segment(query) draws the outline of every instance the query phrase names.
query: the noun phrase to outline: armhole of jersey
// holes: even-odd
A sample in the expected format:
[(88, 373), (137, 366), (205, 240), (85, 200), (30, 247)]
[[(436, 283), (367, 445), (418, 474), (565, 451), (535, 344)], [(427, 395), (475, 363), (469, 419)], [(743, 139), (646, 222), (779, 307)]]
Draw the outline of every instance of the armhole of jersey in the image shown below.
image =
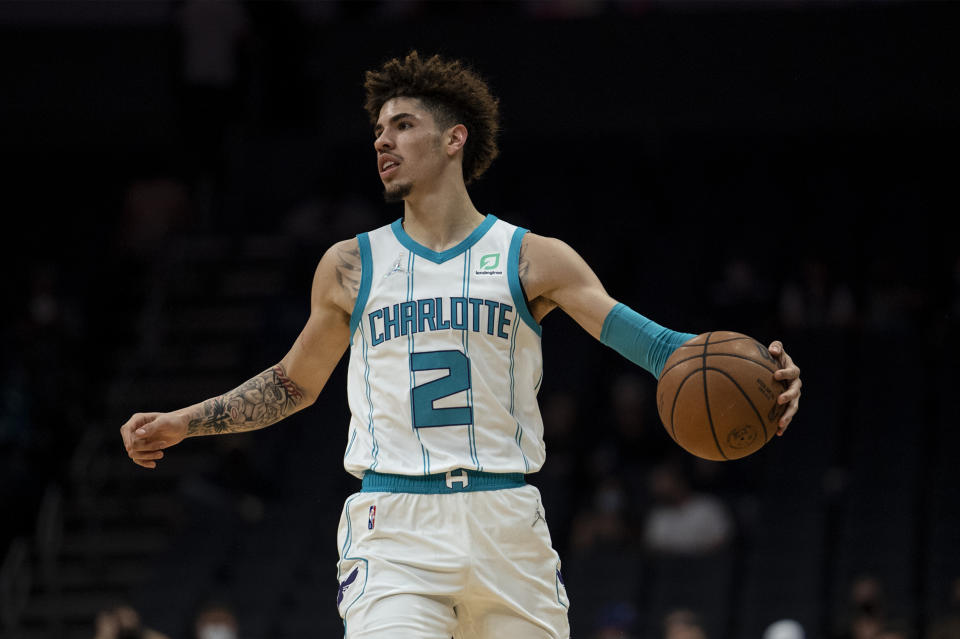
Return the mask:
[(535, 321), (529, 309), (519, 278), (519, 257), (523, 236), (527, 233), (527, 229), (518, 227), (514, 232), (511, 241), (508, 256), (508, 282), (514, 304), (519, 314), (524, 321), (539, 337), (542, 333), (541, 326)]
[(351, 316), (350, 323), (350, 329), (351, 341), (356, 331), (362, 316), (370, 291), (372, 279), (372, 253), (368, 233), (360, 233), (357, 237), (361, 260), (361, 278), (356, 300)]

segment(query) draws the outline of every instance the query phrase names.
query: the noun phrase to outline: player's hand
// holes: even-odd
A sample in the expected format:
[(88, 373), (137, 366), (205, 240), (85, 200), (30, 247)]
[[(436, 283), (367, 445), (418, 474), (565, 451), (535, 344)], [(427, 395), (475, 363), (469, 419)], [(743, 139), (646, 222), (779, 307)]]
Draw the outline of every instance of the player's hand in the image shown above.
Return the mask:
[(186, 419), (173, 413), (139, 413), (132, 416), (120, 429), (125, 448), (130, 458), (137, 464), (146, 468), (155, 468), (158, 459), (162, 459), (164, 455), (163, 450), (180, 442), (186, 437), (187, 431)]
[(786, 352), (781, 341), (773, 341), (768, 348), (770, 353), (779, 364), (781, 368), (775, 372), (774, 377), (788, 384), (787, 389), (778, 397), (778, 403), (782, 405), (787, 404), (786, 410), (779, 420), (777, 435), (783, 435), (798, 410), (802, 384), (800, 377), (800, 370)]

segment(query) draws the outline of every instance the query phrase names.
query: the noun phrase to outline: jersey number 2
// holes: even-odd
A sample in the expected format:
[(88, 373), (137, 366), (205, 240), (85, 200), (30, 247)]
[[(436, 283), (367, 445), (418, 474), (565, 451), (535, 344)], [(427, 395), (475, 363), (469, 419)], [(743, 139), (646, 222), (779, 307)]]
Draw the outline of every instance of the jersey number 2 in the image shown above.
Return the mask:
[(466, 406), (435, 408), (434, 402), (445, 397), (469, 390), (471, 386), (470, 373), (470, 361), (463, 352), (456, 350), (441, 350), (415, 353), (410, 353), (410, 369), (415, 372), (420, 371), (447, 369), (447, 375), (413, 387), (411, 393), (413, 424), (415, 428), (438, 427), (471, 424), (473, 420), (472, 407)]

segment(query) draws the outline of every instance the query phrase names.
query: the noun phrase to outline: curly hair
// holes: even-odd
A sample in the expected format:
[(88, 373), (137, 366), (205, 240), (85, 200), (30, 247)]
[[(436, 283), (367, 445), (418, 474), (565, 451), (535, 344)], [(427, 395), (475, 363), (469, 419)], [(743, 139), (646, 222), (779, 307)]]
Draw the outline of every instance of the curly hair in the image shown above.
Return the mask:
[(460, 61), (443, 59), (437, 55), (424, 59), (414, 49), (402, 61), (395, 57), (387, 62), (378, 70), (366, 71), (364, 86), (366, 93), (365, 107), (373, 124), (377, 121), (382, 106), (389, 100), (396, 97), (418, 98), (441, 127), (446, 128), (455, 124), (463, 124), (470, 134), (464, 149), (462, 172), (467, 184), (480, 177), (489, 167), (498, 154), (497, 137), (500, 128), (498, 102), (483, 79)]

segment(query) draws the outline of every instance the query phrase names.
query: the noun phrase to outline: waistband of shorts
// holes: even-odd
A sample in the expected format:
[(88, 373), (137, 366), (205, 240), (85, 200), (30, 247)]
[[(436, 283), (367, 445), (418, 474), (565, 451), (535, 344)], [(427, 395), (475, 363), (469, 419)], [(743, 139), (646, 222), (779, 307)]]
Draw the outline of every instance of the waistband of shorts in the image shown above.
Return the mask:
[(429, 494), (448, 494), (464, 492), (486, 491), (516, 488), (526, 485), (524, 473), (493, 473), (463, 469), (458, 469), (449, 472), (424, 475), (403, 475), (380, 473), (368, 470), (363, 476), (361, 492), (383, 492)]

